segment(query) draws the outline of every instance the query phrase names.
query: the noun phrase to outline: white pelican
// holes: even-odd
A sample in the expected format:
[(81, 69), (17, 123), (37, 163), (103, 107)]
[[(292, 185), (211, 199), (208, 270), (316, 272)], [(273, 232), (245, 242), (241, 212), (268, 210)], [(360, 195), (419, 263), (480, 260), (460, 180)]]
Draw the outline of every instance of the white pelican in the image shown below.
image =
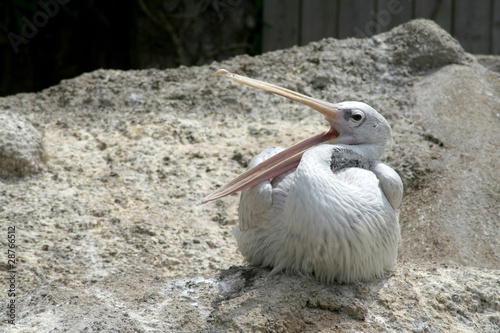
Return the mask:
[(313, 276), (324, 283), (365, 281), (381, 277), (395, 266), (400, 230), (396, 211), (402, 200), (403, 186), (399, 175), (390, 167), (380, 162), (380, 157), (391, 135), (390, 126), (385, 118), (367, 104), (360, 102), (346, 102), (334, 104), (309, 97), (290, 90), (234, 74), (222, 69), (216, 75), (222, 74), (237, 82), (278, 94), (306, 105), (322, 113), (331, 126), (329, 130), (297, 144), (289, 149), (267, 148), (252, 159), (246, 172), (204, 199), (202, 203), (218, 199), (226, 195), (242, 190), (239, 209), (239, 223), (234, 232), (240, 251), (251, 265), (273, 267), (272, 273), (286, 271)]

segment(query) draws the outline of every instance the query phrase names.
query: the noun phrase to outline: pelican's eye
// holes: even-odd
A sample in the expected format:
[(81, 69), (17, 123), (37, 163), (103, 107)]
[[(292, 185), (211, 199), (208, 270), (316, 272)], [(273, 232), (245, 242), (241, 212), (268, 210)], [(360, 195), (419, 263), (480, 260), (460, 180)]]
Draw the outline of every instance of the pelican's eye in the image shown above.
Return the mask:
[(349, 119), (352, 124), (352, 125), (356, 126), (360, 125), (363, 121), (365, 117), (364, 113), (360, 111), (356, 110), (354, 110), (351, 115), (350, 119)]
[(361, 121), (362, 119), (362, 115), (360, 114), (356, 114), (352, 116), (352, 119), (355, 121)]

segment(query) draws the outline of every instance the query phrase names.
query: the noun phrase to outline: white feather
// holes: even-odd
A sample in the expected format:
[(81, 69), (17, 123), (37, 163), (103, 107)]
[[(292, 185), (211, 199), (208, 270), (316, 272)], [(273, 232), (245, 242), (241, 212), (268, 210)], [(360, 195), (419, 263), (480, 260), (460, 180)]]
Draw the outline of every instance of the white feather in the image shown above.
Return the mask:
[[(321, 145), (310, 149), (305, 153), (298, 168), (273, 181), (272, 195), (265, 197), (270, 199), (266, 204), (267, 210), (262, 210), (257, 214), (248, 215), (245, 213), (253, 210), (256, 202), (262, 202), (262, 197), (254, 187), (242, 193), (240, 204), (240, 226), (236, 227), (235, 233), (239, 249), (249, 263), (256, 265), (274, 267), (273, 272), (278, 272), (283, 270), (315, 276), (319, 280), (328, 283), (367, 280), (380, 277), (394, 266), (400, 233), (397, 215), (380, 188), (378, 179), (373, 171), (357, 168), (348, 168), (334, 172), (329, 168), (331, 155), (335, 146), (329, 145)], [(257, 155), (256, 160), (263, 156)], [(270, 182), (265, 186), (272, 186)]]

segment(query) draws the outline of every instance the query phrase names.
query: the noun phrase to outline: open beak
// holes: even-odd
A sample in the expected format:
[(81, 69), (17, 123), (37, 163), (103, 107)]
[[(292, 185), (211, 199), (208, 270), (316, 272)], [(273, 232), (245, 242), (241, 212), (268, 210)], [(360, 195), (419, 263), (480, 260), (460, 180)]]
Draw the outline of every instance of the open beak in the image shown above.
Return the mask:
[[(321, 143), (339, 138), (340, 133), (332, 126), (329, 130), (305, 140), (277, 154), (248, 170), (236, 178), (202, 200), (202, 204), (211, 201), (216, 200), (225, 196), (254, 186), (264, 181), (278, 176), (298, 166), (302, 156), (305, 151), (310, 148)], [(331, 125), (337, 124), (342, 125), (344, 122), (342, 109), (337, 105), (306, 96), (291, 90), (253, 79), (231, 73), (224, 69), (219, 69), (214, 76), (223, 75), (237, 82), (256, 88), (271, 92), (301, 103), (310, 107), (323, 114)]]

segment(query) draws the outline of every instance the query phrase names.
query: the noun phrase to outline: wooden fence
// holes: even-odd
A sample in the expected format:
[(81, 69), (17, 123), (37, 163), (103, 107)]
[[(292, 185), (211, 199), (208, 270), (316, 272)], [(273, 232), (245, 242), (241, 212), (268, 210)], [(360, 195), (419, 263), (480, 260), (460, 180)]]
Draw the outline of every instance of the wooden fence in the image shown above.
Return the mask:
[(264, 52), (289, 47), (295, 45), (304, 45), (310, 42), (326, 37), (344, 38), (351, 37), (364, 37), (389, 30), (398, 25), (415, 18), (427, 18), (433, 20), (458, 40), (467, 52), (479, 54), (500, 54), (500, 0), (264, 0), (263, 7), (263, 43), (262, 47)]

